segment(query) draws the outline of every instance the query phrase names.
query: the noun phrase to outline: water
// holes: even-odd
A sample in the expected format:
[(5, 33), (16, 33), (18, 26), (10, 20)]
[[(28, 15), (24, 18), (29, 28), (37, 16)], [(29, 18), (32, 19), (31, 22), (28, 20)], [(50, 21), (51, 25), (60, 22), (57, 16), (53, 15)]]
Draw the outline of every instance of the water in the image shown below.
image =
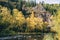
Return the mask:
[(53, 40), (53, 38), (51, 34), (47, 34), (43, 35), (44, 34), (40, 35), (19, 35), (15, 36), (5, 37), (0, 38), (0, 40)]
[(42, 40), (43, 36), (44, 35), (19, 35), (17, 36), (5, 37), (0, 38), (0, 40), (40, 40), (41, 39)]

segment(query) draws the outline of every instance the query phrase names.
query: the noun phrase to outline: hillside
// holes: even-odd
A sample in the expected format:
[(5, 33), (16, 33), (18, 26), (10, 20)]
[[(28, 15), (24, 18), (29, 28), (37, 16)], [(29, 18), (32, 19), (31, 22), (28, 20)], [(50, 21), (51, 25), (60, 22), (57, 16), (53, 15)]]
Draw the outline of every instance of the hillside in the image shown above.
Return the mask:
[[(40, 4), (37, 4), (35, 5), (35, 2), (32, 3), (31, 1), (30, 3), (27, 2), (25, 1), (20, 2), (20, 4), (19, 3), (17, 3), (18, 1), (15, 2), (12, 2), (10, 1), (10, 3), (4, 1), (4, 2), (2, 2), (0, 1), (0, 37), (4, 37), (5, 36), (7, 38), (6, 36), (15, 36), (13, 37), (14, 38), (14, 37), (19, 37), (15, 35), (19, 35), (22, 34), (23, 36), (24, 34), (28, 34), (28, 35), (31, 34), (32, 37), (33, 39), (32, 40), (36, 37), (32, 36), (32, 34), (38, 34), (39, 36), (40, 37), (41, 34), (42, 39), (41, 40), (45, 40), (45, 39), (47, 40), (50, 39), (50, 40), (57, 40), (57, 39), (60, 40), (60, 31), (59, 31), (60, 30), (60, 4), (42, 4), (40, 3)], [(47, 39), (47, 37), (49, 38)], [(4, 4), (4, 3), (6, 3)], [(5, 5), (5, 4), (7, 4)], [(26, 35), (25, 35), (26, 36)], [(36, 35), (37, 36), (37, 35)], [(20, 37), (20, 36), (19, 36)], [(49, 36), (49, 37), (48, 36)]]

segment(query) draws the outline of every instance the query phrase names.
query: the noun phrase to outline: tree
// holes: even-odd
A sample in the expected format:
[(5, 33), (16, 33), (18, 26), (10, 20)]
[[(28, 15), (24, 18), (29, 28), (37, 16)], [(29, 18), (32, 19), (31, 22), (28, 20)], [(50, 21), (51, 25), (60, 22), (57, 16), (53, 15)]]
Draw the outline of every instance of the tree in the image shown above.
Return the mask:
[(16, 27), (21, 28), (18, 30), (20, 30), (25, 22), (25, 18), (21, 11), (20, 12), (16, 9), (13, 9), (13, 17), (16, 22), (15, 25)]
[(33, 31), (35, 29), (39, 29), (39, 30), (43, 29), (42, 24), (43, 26), (43, 19), (42, 18), (38, 18), (34, 17), (34, 12), (32, 10), (32, 14), (30, 15), (31, 16), (26, 19), (27, 25), (28, 32), (29, 31)]
[(58, 40), (60, 40), (60, 8), (57, 12), (57, 16), (56, 14), (52, 19), (53, 19), (52, 22), (53, 27), (51, 27), (51, 30), (57, 32), (56, 38), (57, 36)]
[(2, 12), (0, 14), (0, 28), (3, 29), (4, 29), (10, 25), (10, 21), (9, 21), (12, 16), (10, 15), (10, 11), (5, 7), (3, 7), (1, 8)]

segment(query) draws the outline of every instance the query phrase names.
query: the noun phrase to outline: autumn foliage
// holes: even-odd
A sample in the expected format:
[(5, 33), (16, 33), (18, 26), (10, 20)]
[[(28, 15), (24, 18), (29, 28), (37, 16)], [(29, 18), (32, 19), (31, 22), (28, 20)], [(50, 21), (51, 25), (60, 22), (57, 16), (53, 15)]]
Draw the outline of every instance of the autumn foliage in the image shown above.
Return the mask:
[(52, 22), (52, 26), (54, 27), (51, 27), (51, 30), (57, 32), (56, 38), (57, 36), (58, 40), (60, 40), (60, 8), (57, 12), (57, 15), (54, 15), (52, 19), (53, 19)]
[(39, 18), (34, 16), (34, 12), (32, 10), (32, 14), (30, 15), (31, 16), (26, 19), (28, 30), (30, 31), (35, 29), (39, 29), (39, 30), (43, 29), (43, 18)]
[[(14, 34), (18, 32), (20, 33), (21, 32), (32, 32), (30, 31), (36, 32), (33, 30), (37, 30), (35, 31), (39, 30), (39, 32), (42, 30), (48, 27), (49, 24), (51, 27), (50, 31), (53, 31), (57, 33), (57, 34), (58, 35), (54, 36), (60, 40), (60, 10), (57, 11), (56, 15), (51, 15), (50, 19), (52, 20), (50, 22), (44, 21), (46, 22), (42, 21), (45, 20), (41, 17), (35, 17), (34, 11), (31, 11), (30, 15), (28, 16), (30, 17), (25, 18), (25, 17), (22, 12), (22, 11), (17, 10), (19, 9), (13, 9), (11, 14), (11, 10), (10, 10), (6, 7), (0, 7), (0, 29), (1, 33), (5, 31), (9, 31), (7, 32)], [(49, 34), (45, 36), (43, 37), (48, 37), (49, 35)], [(46, 38), (42, 39), (44, 40)], [(45, 31), (46, 30), (44, 30), (44, 31)], [(51, 36), (52, 36), (52, 35), (51, 34)], [(50, 37), (49, 36), (49, 38), (50, 38)]]

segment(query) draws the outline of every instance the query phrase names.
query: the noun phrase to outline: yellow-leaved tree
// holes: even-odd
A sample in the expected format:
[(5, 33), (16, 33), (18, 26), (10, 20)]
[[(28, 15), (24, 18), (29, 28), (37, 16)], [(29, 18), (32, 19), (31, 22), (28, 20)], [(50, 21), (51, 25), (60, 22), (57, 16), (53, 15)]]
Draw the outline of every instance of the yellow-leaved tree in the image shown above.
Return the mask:
[(13, 17), (16, 22), (16, 26), (17, 26), (21, 27), (25, 22), (25, 18), (22, 12), (17, 10), (18, 9), (13, 9)]
[(2, 9), (2, 11), (0, 15), (2, 16), (2, 22), (6, 22), (5, 21), (9, 22), (9, 21), (12, 16), (11, 17), (10, 12), (6, 7), (2, 7), (1, 11)]
[(43, 19), (41, 18), (36, 17), (34, 16), (34, 12), (32, 10), (32, 14), (30, 15), (31, 16), (26, 19), (27, 24), (27, 28), (28, 30), (26, 31), (33, 31), (36, 27), (36, 29), (40, 29), (40, 31), (43, 27), (42, 28), (43, 23)]
[(60, 40), (60, 10), (58, 10), (57, 13), (57, 15), (53, 15), (55, 16), (51, 19), (53, 19), (52, 22), (53, 27), (51, 27), (51, 30), (57, 32), (57, 36), (55, 36), (59, 39), (57, 40)]
[(12, 22), (11, 23), (12, 19), (11, 21), (12, 15), (11, 16), (10, 11), (6, 8), (8, 7), (3, 7), (1, 8), (0, 19), (0, 25), (1, 29), (5, 29), (9, 28), (9, 27)]

